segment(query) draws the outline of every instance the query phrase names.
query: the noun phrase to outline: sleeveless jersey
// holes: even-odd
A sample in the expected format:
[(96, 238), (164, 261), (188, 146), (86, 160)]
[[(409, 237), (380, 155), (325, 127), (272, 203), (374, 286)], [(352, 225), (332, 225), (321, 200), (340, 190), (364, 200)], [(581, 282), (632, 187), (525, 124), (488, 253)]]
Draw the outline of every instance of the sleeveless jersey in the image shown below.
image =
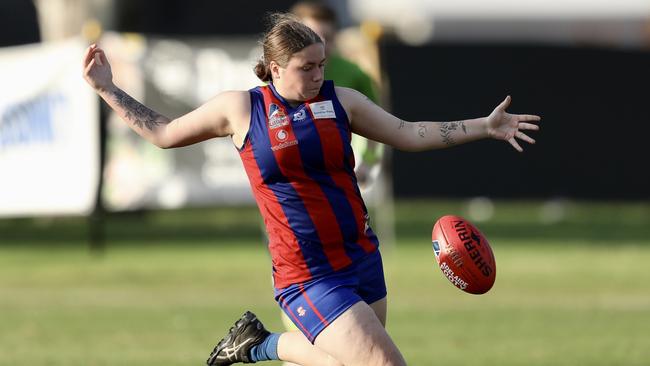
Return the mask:
[(354, 156), (350, 145), (351, 133), (348, 117), (336, 96), (333, 81), (325, 81), (318, 96), (296, 107), (291, 107), (272, 85), (257, 87), (249, 91), (251, 99), (251, 117), (249, 130), (239, 152), (251, 185), (252, 190), (266, 227), (273, 267), (274, 286), (280, 289), (340, 270), (356, 262), (377, 249), (378, 241), (370, 226), (367, 211), (359, 190), (354, 172)]

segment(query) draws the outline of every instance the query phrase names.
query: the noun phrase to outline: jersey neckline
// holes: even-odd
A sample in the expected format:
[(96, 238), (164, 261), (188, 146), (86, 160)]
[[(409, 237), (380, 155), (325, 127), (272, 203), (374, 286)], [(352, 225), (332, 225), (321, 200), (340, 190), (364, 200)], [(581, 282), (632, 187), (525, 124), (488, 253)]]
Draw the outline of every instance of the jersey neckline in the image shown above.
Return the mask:
[(322, 92), (325, 85), (330, 80), (325, 80), (321, 86), (318, 94), (313, 98), (307, 100), (294, 107), (282, 96), (278, 93), (273, 83), (269, 83), (268, 85), (274, 96), (280, 101), (287, 111), (287, 112), (291, 112), (296, 111), (313, 102), (317, 101)]

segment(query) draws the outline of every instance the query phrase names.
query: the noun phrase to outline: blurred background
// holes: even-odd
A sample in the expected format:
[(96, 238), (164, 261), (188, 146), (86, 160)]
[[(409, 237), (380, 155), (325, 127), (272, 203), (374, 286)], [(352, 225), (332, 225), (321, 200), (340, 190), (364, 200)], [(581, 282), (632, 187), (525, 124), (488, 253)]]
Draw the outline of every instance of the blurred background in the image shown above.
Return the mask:
[[(647, 365), (650, 355), (650, 178), (648, 166), (650, 125), (650, 2), (643, 0), (600, 1), (424, 0), (325, 0), (338, 14), (340, 29), (336, 39), (337, 51), (368, 74), (379, 92), (378, 104), (405, 120), (456, 120), (487, 115), (507, 95), (514, 97), (509, 112), (542, 115), (541, 130), (532, 136), (538, 141), (520, 154), (501, 141), (484, 141), (448, 149), (415, 154), (384, 149), (372, 184), (362, 190), (383, 246), (390, 301), (388, 329), (411, 365)], [(233, 321), (247, 308), (256, 312), (270, 329), (282, 327), (270, 282), (270, 265), (261, 224), (239, 156), (229, 139), (213, 140), (182, 149), (161, 150), (139, 138), (104, 105), (82, 79), (82, 53), (94, 41), (106, 49), (117, 84), (136, 99), (171, 118), (190, 111), (221, 91), (260, 86), (251, 69), (261, 53), (258, 43), (268, 11), (288, 11), (297, 1), (250, 1), (230, 4), (206, 0), (1, 0), (0, 5), (0, 365), (109, 365), (200, 364)], [(496, 286), (486, 295), (472, 297), (453, 288), (439, 272), (430, 248), (430, 231), (437, 217), (452, 213), (470, 218), (490, 240), (498, 263)]]

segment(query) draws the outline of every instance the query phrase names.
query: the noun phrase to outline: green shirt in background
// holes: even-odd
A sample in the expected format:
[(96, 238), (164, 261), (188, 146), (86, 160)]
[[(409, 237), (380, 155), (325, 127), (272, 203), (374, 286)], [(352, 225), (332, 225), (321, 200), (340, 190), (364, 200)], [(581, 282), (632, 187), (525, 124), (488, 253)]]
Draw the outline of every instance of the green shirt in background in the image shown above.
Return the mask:
[(354, 63), (344, 58), (337, 54), (332, 54), (328, 59), (325, 69), (325, 79), (334, 81), (335, 85), (354, 89), (362, 93), (375, 103), (379, 102), (376, 90), (370, 77)]
[[(335, 85), (354, 89), (362, 93), (375, 103), (378, 103), (378, 96), (372, 80), (359, 66), (337, 54), (331, 54), (326, 64), (324, 78), (328, 80), (333, 80)], [(381, 159), (383, 149), (377, 143), (369, 143), (366, 139), (353, 135), (352, 142), (353, 151), (355, 151), (355, 160), (364, 162), (369, 165), (373, 165)]]

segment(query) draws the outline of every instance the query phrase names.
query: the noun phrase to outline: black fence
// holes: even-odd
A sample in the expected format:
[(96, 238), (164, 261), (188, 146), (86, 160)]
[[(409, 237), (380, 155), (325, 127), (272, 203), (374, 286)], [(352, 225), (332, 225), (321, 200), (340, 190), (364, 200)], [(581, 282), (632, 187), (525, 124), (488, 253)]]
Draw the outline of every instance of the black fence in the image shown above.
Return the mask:
[(173, 36), (202, 36), (249, 34), (261, 34), (265, 28), (264, 21), (268, 12), (287, 11), (297, 0), (276, 0), (272, 1), (252, 0), (247, 0), (238, 5), (221, 1), (209, 0), (115, 0), (115, 23), (111, 28), (120, 31), (135, 32)]
[(40, 42), (41, 39), (36, 8), (32, 0), (0, 0), (0, 47), (14, 46), (32, 43)]
[(381, 44), (382, 64), (390, 80), (390, 99), (392, 112), (406, 120), (454, 120), (485, 116), (509, 94), (514, 98), (509, 112), (538, 114), (543, 117), (542, 130), (532, 134), (538, 144), (525, 146), (525, 151), (520, 155), (505, 142), (488, 140), (443, 150), (415, 153), (395, 152), (393, 163), (394, 188), (397, 197), (454, 197), (485, 196), (505, 198), (525, 198), (564, 197), (582, 199), (650, 199), (650, 51), (538, 45), (486, 44), (437, 44), (413, 48), (396, 42), (386, 41)]

